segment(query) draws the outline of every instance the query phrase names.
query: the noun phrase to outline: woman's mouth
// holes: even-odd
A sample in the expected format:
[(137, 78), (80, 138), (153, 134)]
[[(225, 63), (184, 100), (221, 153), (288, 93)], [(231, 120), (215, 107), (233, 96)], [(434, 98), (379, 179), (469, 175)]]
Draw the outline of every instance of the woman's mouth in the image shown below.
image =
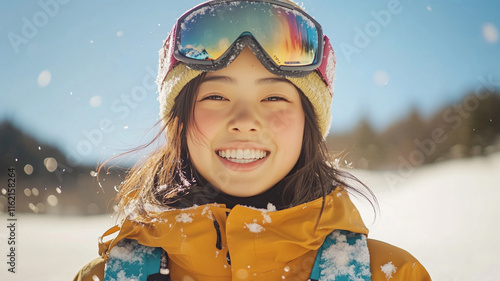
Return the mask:
[(255, 162), (264, 158), (270, 153), (269, 151), (254, 149), (225, 149), (216, 151), (217, 155), (224, 159), (234, 163), (241, 164), (246, 164), (250, 163)]

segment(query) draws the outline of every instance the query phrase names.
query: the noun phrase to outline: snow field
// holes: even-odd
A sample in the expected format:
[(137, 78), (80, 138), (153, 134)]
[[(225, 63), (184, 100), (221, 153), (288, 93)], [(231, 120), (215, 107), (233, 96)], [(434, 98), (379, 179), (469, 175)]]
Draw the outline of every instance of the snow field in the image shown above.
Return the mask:
[(401, 184), (391, 187), (387, 183), (385, 172), (354, 171), (356, 175), (373, 189), (379, 201), (381, 212), (373, 224), (373, 213), (368, 204), (355, 199), (366, 224), (370, 227), (370, 238), (381, 240), (400, 247), (411, 253), (427, 268), (433, 280), (444, 281), (500, 280), (500, 241), (497, 236), (500, 229), (500, 153), (488, 157), (459, 160), (426, 166), (418, 169)]

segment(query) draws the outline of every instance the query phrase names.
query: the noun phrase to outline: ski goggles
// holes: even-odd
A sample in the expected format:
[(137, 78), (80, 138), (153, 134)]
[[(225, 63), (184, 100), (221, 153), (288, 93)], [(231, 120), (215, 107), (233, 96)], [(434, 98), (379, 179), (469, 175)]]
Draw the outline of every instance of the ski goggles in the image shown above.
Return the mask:
[(245, 1), (215, 0), (198, 5), (181, 16), (174, 27), (172, 36), (173, 58), (169, 69), (177, 62), (182, 62), (192, 69), (203, 71), (214, 71), (222, 69), (231, 63), (243, 49), (248, 46), (270, 72), (280, 76), (297, 77), (305, 76), (317, 69), (328, 84), (328, 80), (324, 74), (329, 55), (334, 53), (327, 37), (323, 35), (321, 25), (309, 15), (292, 5), (285, 2), (274, 0), (249, 0)]

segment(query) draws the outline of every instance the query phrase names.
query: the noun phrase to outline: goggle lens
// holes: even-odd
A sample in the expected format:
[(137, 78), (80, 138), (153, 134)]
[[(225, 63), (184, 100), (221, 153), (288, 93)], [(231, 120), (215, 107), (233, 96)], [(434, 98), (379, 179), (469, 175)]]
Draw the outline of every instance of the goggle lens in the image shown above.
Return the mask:
[(277, 66), (306, 66), (316, 64), (320, 58), (318, 57), (321, 32), (315, 22), (298, 11), (271, 3), (255, 1), (233, 1), (203, 6), (187, 15), (178, 22), (180, 35), (177, 44), (178, 51), (188, 58), (201, 61), (220, 59), (239, 37), (251, 34)]

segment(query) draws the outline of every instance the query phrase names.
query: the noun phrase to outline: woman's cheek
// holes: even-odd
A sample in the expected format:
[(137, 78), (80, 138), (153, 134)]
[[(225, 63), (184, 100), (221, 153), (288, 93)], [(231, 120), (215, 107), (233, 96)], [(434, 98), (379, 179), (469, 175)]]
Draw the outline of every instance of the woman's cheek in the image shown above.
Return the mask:
[(288, 130), (293, 129), (297, 129), (293, 127), (295, 127), (301, 123), (303, 123), (304, 115), (297, 112), (293, 110), (280, 110), (274, 112), (269, 119), (269, 126), (270, 130), (274, 133), (282, 133)]
[(194, 121), (197, 129), (201, 131), (204, 135), (207, 135), (211, 130), (215, 129), (215, 125), (219, 124), (219, 117), (217, 113), (213, 110), (209, 110), (201, 108), (198, 108), (195, 110)]

